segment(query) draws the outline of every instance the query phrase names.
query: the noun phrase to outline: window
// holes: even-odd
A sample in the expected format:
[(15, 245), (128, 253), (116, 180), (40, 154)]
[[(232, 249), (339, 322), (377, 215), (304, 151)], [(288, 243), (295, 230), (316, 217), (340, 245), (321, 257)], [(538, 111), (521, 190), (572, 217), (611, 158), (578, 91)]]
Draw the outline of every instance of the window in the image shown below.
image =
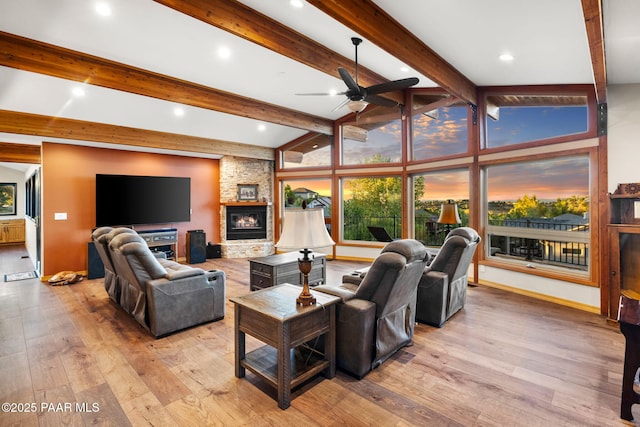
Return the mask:
[(466, 169), (460, 169), (423, 173), (412, 177), (414, 192), (415, 207), (414, 218), (414, 237), (428, 246), (439, 246), (443, 243), (448, 227), (438, 223), (442, 204), (451, 200), (456, 204), (461, 221), (458, 226), (468, 226), (469, 222), (469, 173)]
[(324, 212), (325, 222), (329, 233), (331, 234), (331, 220), (332, 210), (331, 183), (331, 179), (299, 179), (297, 180), (284, 180), (281, 182), (284, 208), (295, 207), (300, 207), (304, 201), (309, 208), (323, 208)]
[(490, 256), (504, 260), (522, 261), (574, 270), (588, 271), (590, 234), (589, 215), (589, 154), (555, 157), (487, 166), (485, 170), (487, 179), (487, 228)]
[(412, 160), (425, 160), (458, 154), (462, 154), (468, 152), (468, 107), (464, 104), (446, 106), (431, 108), (439, 104), (438, 98), (431, 95), (414, 95), (413, 98), (411, 127), (412, 131)]
[(402, 234), (402, 182), (400, 177), (390, 176), (386, 177), (373, 177), (341, 178), (341, 191), (343, 203), (342, 208), (343, 240), (376, 241), (376, 237), (369, 231), (368, 226), (380, 227), (384, 228), (391, 238), (400, 238)]
[(355, 165), (377, 163), (397, 163), (401, 161), (402, 145), (402, 123), (399, 108), (391, 109), (377, 108), (365, 113), (359, 114), (355, 121), (342, 123), (342, 132), (341, 165)]
[(487, 96), (486, 141), (486, 148), (502, 147), (527, 142), (583, 133), (588, 131), (588, 112), (586, 95), (576, 96), (570, 95), (560, 96), (538, 95), (498, 95), (494, 96)]
[(314, 134), (305, 138), (300, 142), (286, 149), (282, 153), (282, 163), (283, 167), (289, 169), (294, 168), (315, 167), (330, 166), (332, 163), (332, 155), (333, 135)]

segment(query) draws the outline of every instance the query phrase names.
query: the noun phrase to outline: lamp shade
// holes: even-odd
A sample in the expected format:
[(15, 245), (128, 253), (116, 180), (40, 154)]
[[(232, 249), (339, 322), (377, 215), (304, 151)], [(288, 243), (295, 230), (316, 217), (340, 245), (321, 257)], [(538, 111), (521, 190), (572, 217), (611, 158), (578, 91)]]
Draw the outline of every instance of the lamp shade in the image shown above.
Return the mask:
[(357, 113), (361, 112), (366, 108), (368, 104), (366, 101), (362, 100), (351, 100), (347, 105), (347, 106), (351, 112)]
[(281, 236), (275, 246), (281, 249), (293, 250), (302, 249), (311, 249), (335, 245), (335, 243), (328, 233), (324, 221), (324, 213), (322, 208), (289, 208), (284, 210), (283, 228)]
[(461, 222), (458, 212), (457, 204), (453, 203), (450, 199), (448, 202), (441, 205), (441, 211), (440, 216), (437, 222), (441, 224), (460, 224)]

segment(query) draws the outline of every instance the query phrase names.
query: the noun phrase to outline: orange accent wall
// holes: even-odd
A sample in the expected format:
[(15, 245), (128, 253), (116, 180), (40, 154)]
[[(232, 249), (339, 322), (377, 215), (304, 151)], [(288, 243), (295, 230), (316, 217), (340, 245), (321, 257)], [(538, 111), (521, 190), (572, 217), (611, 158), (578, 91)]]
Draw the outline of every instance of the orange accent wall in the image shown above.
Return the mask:
[[(43, 243), (43, 275), (48, 276), (64, 270), (80, 271), (88, 268), (88, 244), (91, 232), (95, 227), (95, 174), (114, 174), (191, 177), (191, 221), (187, 223), (176, 223), (135, 226), (139, 230), (169, 227), (178, 229), (178, 258), (186, 257), (186, 230), (204, 229), (208, 241), (220, 242), (220, 221), (219, 186), (220, 172), (218, 160), (126, 151), (51, 143), (42, 143), (42, 174), (43, 206), (42, 211)], [(54, 213), (67, 213), (67, 220), (54, 220)]]

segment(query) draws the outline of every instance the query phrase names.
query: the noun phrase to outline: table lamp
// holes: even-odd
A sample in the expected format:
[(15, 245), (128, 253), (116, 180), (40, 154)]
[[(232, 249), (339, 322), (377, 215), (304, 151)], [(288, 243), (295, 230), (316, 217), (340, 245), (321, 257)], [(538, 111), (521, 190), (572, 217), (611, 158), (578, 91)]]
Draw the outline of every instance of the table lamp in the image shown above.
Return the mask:
[(453, 200), (449, 200), (445, 203), (441, 204), (441, 211), (440, 216), (437, 222), (445, 225), (447, 233), (451, 231), (451, 226), (454, 224), (460, 224), (461, 220), (458, 211), (457, 204), (454, 203)]
[(279, 241), (274, 245), (280, 249), (293, 250), (299, 250), (303, 257), (298, 259), (298, 266), (303, 276), (303, 286), (302, 291), (296, 300), (296, 303), (305, 306), (315, 304), (316, 300), (309, 290), (308, 275), (312, 267), (313, 258), (310, 258), (311, 249), (330, 246), (335, 244), (328, 233), (324, 221), (324, 212), (322, 208), (307, 208), (304, 202), (302, 208), (288, 208), (284, 210), (283, 228)]

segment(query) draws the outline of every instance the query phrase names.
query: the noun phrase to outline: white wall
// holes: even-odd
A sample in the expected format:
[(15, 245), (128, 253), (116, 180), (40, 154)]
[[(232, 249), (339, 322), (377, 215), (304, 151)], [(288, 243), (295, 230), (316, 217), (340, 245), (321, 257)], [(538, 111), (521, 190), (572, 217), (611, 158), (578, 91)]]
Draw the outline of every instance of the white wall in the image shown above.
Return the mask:
[(640, 183), (640, 84), (633, 85), (612, 85), (608, 87), (608, 143), (609, 147), (608, 154), (608, 167), (609, 171), (608, 180), (608, 192), (614, 192), (619, 183)]

